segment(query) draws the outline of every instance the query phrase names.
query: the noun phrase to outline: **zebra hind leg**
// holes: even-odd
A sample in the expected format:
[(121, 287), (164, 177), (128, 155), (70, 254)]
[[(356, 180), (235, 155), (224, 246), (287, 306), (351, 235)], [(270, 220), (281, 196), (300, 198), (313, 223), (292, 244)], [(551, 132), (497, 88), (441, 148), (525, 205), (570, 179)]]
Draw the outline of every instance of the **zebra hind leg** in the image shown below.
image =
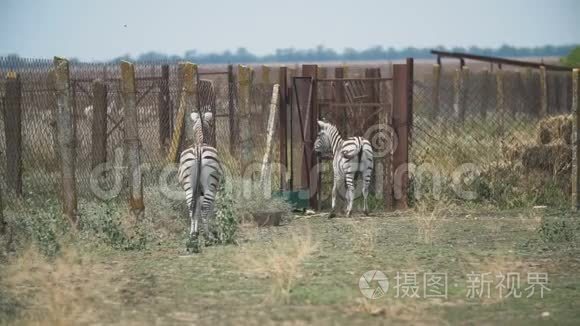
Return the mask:
[(354, 193), (354, 187), (351, 185), (347, 185), (346, 200), (347, 202), (346, 217), (351, 217), (352, 207), (353, 209)]
[(199, 220), (201, 214), (200, 209), (201, 211), (200, 205), (200, 201), (197, 202), (195, 213), (191, 208), (191, 205), (189, 210), (191, 222), (190, 235), (188, 240), (186, 244), (186, 248), (188, 252), (198, 253), (201, 252), (201, 248), (203, 245), (199, 242), (202, 241), (202, 237), (200, 233)]
[(328, 217), (329, 218), (334, 218), (336, 215), (336, 198), (338, 190), (338, 182), (335, 177), (333, 184), (332, 193), (332, 206), (331, 211)]
[(369, 192), (369, 188), (368, 184), (365, 183), (363, 186), (363, 191), (362, 189), (363, 194), (364, 208), (364, 213), (367, 217), (369, 214), (368, 203), (367, 201)]
[(204, 234), (204, 238), (206, 241), (204, 245), (209, 246), (217, 242), (217, 238), (214, 233), (210, 230), (209, 222), (209, 218), (214, 216), (213, 215), (213, 205), (208, 203), (207, 203), (203, 205), (201, 215), (202, 229)]

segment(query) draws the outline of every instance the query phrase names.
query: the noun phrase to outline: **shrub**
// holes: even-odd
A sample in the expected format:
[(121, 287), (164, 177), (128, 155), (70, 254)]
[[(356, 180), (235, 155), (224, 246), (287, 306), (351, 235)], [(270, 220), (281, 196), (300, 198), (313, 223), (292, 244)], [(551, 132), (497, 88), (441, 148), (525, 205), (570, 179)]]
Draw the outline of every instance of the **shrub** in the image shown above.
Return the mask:
[[(127, 250), (139, 250), (144, 249), (151, 238), (153, 231), (148, 228), (148, 221), (139, 221), (139, 223), (131, 223), (129, 218), (124, 213), (127, 211), (118, 204), (114, 202), (107, 202), (103, 203), (89, 203), (80, 221), (81, 236), (85, 239), (95, 239), (116, 249)], [(122, 223), (129, 223), (133, 225), (125, 225)]]

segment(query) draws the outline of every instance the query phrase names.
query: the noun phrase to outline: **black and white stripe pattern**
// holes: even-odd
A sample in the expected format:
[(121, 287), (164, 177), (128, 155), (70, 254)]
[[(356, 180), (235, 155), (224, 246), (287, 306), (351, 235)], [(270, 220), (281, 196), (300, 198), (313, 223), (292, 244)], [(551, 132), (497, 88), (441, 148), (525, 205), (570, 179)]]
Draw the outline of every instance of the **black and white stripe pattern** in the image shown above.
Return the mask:
[(322, 121), (318, 121), (320, 131), (315, 143), (315, 150), (321, 157), (333, 158), (333, 170), (334, 178), (332, 194), (332, 209), (330, 217), (334, 216), (336, 204), (336, 196), (340, 187), (346, 187), (346, 196), (347, 206), (346, 215), (350, 216), (352, 209), (354, 198), (354, 183), (357, 172), (360, 172), (363, 182), (364, 212), (368, 215), (368, 205), (367, 201), (372, 173), (373, 167), (373, 150), (370, 142), (362, 137), (353, 137), (343, 140), (335, 126), (329, 123)]
[(202, 120), (197, 112), (190, 114), (193, 121), (194, 136), (196, 144), (186, 149), (181, 153), (178, 174), (178, 178), (185, 192), (191, 221), (190, 236), (199, 235), (199, 221), (207, 238), (213, 235), (209, 232), (209, 226), (208, 219), (213, 217), (214, 202), (219, 188), (223, 173), (218, 153), (215, 147), (212, 146), (207, 142), (213, 138), (207, 135), (212, 129), (213, 117), (211, 113), (205, 113)]

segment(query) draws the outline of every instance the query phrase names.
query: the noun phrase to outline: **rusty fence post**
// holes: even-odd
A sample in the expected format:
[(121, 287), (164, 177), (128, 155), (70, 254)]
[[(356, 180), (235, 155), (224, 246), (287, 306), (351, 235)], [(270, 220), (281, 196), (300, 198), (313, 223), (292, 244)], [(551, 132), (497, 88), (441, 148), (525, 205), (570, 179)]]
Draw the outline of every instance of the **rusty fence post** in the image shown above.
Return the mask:
[(100, 164), (106, 162), (107, 142), (107, 85), (101, 80), (98, 79), (93, 82), (92, 87), (93, 96), (92, 99), (93, 112), (92, 131), (92, 168), (94, 168)]
[(71, 91), (69, 64), (68, 60), (58, 57), (54, 57), (55, 84), (58, 107), (57, 125), (58, 133), (60, 156), (61, 169), (62, 189), (63, 209), (65, 214), (73, 228), (77, 228), (78, 224), (75, 162), (76, 158), (74, 116)]
[(19, 75), (10, 72), (7, 76), (6, 84), (5, 107), (4, 111), (6, 150), (7, 163), (6, 170), (6, 182), (9, 189), (19, 196), (22, 196), (22, 176), (23, 172), (22, 159), (22, 84)]
[(287, 136), (288, 131), (287, 122), (288, 113), (287, 110), (288, 97), (287, 72), (287, 67), (279, 67), (279, 83), (280, 87), (279, 114), (279, 156), (281, 168), (280, 171), (280, 190), (284, 191), (288, 190), (287, 175), (286, 175), (289, 170), (288, 159)]
[(159, 144), (162, 152), (164, 152), (169, 142), (171, 135), (171, 118), (170, 91), (169, 82), (170, 76), (169, 65), (165, 64), (161, 66), (161, 80), (159, 86), (159, 103), (158, 107), (159, 129)]
[(135, 217), (141, 217), (144, 210), (143, 191), (140, 151), (140, 143), (138, 129), (136, 98), (135, 70), (133, 64), (126, 61), (121, 61), (121, 93), (124, 110), (125, 140), (125, 144), (127, 152), (127, 159), (129, 192), (130, 198), (129, 200), (131, 212)]
[(303, 176), (305, 172), (308, 179), (309, 177), (310, 205), (312, 209), (320, 209), (319, 205), (320, 185), (320, 173), (318, 163), (318, 159), (314, 152), (314, 145), (317, 135), (318, 126), (317, 121), (320, 117), (318, 108), (317, 87), (317, 81), (318, 65), (302, 65), (302, 73), (304, 77), (312, 77), (312, 83), (310, 110), (305, 127), (305, 151), (307, 154), (307, 163), (303, 171)]
[(407, 195), (409, 178), (408, 173), (409, 128), (411, 113), (408, 111), (412, 108), (409, 99), (409, 88), (410, 84), (409, 75), (409, 65), (405, 64), (395, 64), (393, 67), (393, 124), (398, 140), (398, 144), (393, 155), (393, 176), (395, 203), (396, 209), (404, 209), (408, 208)]
[(572, 96), (571, 111), (573, 118), (573, 154), (572, 177), (572, 205), (576, 210), (580, 209), (580, 197), (578, 193), (580, 189), (580, 164), (578, 164), (578, 156), (580, 148), (580, 133), (579, 129), (580, 125), (580, 115), (579, 111), (580, 107), (580, 93), (580, 84), (579, 75), (580, 69), (573, 69), (572, 74)]

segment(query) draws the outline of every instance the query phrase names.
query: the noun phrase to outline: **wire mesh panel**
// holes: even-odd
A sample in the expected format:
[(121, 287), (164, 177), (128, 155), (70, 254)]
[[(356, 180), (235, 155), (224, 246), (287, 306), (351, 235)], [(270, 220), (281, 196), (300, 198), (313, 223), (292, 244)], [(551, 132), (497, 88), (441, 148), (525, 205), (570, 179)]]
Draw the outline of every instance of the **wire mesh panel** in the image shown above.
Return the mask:
[[(411, 160), (422, 172), (431, 168), (429, 175), (440, 174), (450, 195), (454, 199), (482, 201), (509, 207), (532, 204), (564, 204), (569, 195), (571, 156), (570, 135), (572, 124), (569, 105), (566, 101), (569, 91), (563, 87), (569, 77), (564, 73), (552, 73), (543, 82), (539, 71), (486, 71), (474, 73), (465, 68), (430, 76), (426, 79), (414, 82), (414, 115)], [(430, 193), (433, 189), (432, 178), (418, 177), (416, 172), (414, 181), (415, 191)], [(554, 134), (550, 140), (542, 139), (542, 133)], [(467, 196), (459, 188), (471, 192)]]

